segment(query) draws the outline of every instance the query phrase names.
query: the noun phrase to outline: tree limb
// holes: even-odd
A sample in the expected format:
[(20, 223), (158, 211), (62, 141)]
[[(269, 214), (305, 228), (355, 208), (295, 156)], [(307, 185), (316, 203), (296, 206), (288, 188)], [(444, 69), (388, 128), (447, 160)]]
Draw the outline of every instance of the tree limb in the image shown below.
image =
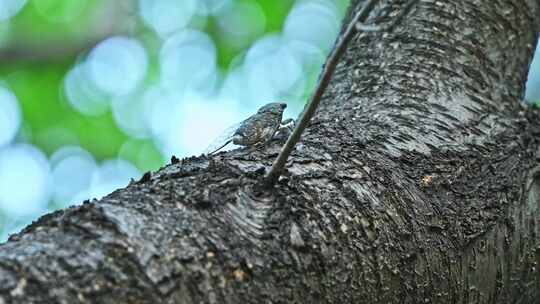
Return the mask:
[(274, 143), (262, 149), (238, 149), (210, 157), (196, 157), (176, 162), (98, 201), (47, 215), (0, 246), (0, 301), (11, 303), (359, 303), (538, 303), (539, 292), (540, 203), (534, 198), (540, 182), (531, 182), (537, 162), (534, 156), (540, 144), (539, 112), (519, 105), (537, 37), (534, 25), (539, 12), (526, 4), (531, 0), (449, 0), (445, 1), (420, 1), (414, 17), (406, 19), (390, 33), (359, 33), (353, 37), (339, 64), (317, 112), (288, 161), (287, 171), (272, 189), (258, 194), (253, 190), (262, 177), (261, 167), (270, 166), (281, 145)]
[(289, 137), (269, 171), (264, 178), (263, 186), (269, 188), (273, 186), (281, 173), (290, 154), (299, 140), (303, 132), (308, 125), (316, 110), (322, 98), (324, 93), (330, 82), (336, 67), (354, 34), (359, 30), (364, 30), (373, 32), (378, 31), (390, 31), (395, 25), (400, 23), (403, 18), (418, 0), (410, 0), (407, 4), (394, 19), (385, 27), (368, 26), (362, 25), (366, 20), (378, 1), (379, 0), (367, 0), (346, 28), (343, 34), (338, 37), (336, 44), (329, 56), (325, 64), (316, 88), (293, 131)]

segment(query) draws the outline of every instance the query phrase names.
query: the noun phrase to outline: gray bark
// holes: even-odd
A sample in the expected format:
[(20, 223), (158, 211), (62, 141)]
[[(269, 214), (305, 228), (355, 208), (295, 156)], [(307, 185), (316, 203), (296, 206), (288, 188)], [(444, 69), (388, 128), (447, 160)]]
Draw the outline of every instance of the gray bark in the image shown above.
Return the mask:
[(535, 154), (540, 145), (540, 112), (520, 105), (538, 31), (539, 2), (531, 0), (424, 0), (393, 33), (361, 33), (355, 37), (340, 64), (319, 111), (287, 164), (287, 170), (272, 190), (260, 192), (257, 185), (284, 142), (277, 140), (261, 149), (248, 148), (175, 162), (98, 201), (46, 215), (0, 246), (0, 303), (332, 303), (540, 303), (540, 172)]

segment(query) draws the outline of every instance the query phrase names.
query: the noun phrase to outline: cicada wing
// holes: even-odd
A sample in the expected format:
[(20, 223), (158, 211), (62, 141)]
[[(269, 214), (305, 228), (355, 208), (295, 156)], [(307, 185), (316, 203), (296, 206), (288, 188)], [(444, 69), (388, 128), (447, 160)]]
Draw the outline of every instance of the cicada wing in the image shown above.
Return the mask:
[(221, 133), (218, 137), (213, 140), (210, 144), (203, 152), (205, 154), (212, 154), (220, 150), (228, 144), (230, 143), (235, 133), (241, 125), (242, 125), (243, 121), (230, 126)]

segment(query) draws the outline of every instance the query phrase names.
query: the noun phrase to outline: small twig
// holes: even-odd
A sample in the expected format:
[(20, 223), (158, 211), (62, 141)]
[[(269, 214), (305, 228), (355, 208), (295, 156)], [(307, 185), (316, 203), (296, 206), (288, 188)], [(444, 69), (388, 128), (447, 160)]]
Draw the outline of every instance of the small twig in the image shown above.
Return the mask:
[[(321, 74), (318, 84), (307, 106), (303, 112), (294, 130), (287, 140), (271, 168), (265, 176), (263, 181), (263, 185), (268, 188), (273, 186), (279, 177), (288, 158), (316, 110), (320, 102), (325, 91), (329, 84), (339, 60), (345, 51), (348, 44), (354, 35), (358, 30), (362, 30), (362, 25), (366, 20), (373, 9), (378, 0), (367, 0), (363, 7), (357, 13), (347, 27), (343, 34), (339, 37), (335, 47), (329, 56)], [(413, 6), (418, 0), (411, 0), (404, 9), (402, 13), (396, 17), (397, 21), (393, 22), (388, 28), (393, 28)], [(385, 30), (387, 27), (382, 27), (378, 30)]]

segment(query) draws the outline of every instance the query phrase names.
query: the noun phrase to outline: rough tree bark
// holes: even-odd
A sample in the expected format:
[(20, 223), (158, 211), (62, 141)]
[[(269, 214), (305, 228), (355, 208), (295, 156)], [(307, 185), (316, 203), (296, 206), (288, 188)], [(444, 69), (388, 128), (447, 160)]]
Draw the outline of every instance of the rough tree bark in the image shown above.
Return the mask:
[(286, 303), (540, 303), (540, 172), (535, 154), (540, 144), (540, 112), (520, 106), (529, 63), (535, 46), (540, 3), (536, 0), (424, 0), (392, 34), (357, 34), (341, 62), (320, 110), (287, 164), (287, 171), (273, 190), (258, 194), (254, 187), (276, 155), (282, 142), (274, 142), (263, 149), (241, 149), (209, 157), (189, 158), (170, 165), (98, 201), (46, 215), (0, 247), (0, 303), (89, 303)]

